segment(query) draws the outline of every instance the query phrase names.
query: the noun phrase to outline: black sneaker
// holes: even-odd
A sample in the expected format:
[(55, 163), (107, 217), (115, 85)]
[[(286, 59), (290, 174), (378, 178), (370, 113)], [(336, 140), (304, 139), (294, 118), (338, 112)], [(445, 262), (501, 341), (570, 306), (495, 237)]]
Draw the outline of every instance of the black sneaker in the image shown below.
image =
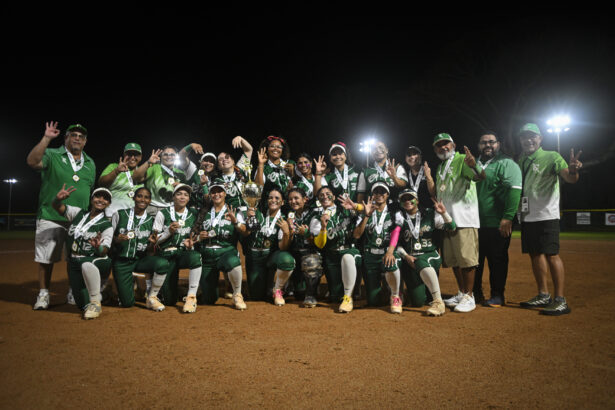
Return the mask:
[(520, 303), (520, 306), (526, 308), (545, 307), (552, 303), (553, 301), (550, 296), (550, 294), (538, 294), (538, 295), (531, 299)]
[(571, 310), (567, 304), (565, 298), (561, 297), (556, 297), (553, 301), (542, 310), (541, 309), (540, 314), (553, 316), (557, 316), (567, 314), (571, 312)]

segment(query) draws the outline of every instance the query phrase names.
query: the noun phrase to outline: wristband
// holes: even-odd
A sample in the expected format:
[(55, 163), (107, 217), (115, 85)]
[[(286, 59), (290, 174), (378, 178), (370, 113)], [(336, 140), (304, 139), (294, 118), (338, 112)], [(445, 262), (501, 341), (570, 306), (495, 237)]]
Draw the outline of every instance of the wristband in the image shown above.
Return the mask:
[(360, 212), (362, 212), (364, 208), (363, 205), (359, 204), (355, 204), (355, 211)]
[(452, 222), (452, 218), (451, 217), (448, 213), (449, 212), (444, 212), (446, 213), (442, 214), (443, 219), (445, 222), (446, 223), (450, 223)]
[(183, 149), (188, 153), (192, 151), (192, 147), (191, 145), (193, 144), (188, 144), (190, 145), (185, 146)]

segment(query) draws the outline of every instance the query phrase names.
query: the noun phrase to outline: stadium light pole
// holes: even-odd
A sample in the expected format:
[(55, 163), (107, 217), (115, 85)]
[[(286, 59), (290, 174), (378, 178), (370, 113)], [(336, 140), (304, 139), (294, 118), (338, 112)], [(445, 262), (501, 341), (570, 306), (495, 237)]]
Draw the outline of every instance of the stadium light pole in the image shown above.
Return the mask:
[(570, 129), (568, 126), (571, 121), (569, 115), (558, 115), (551, 118), (547, 121), (547, 125), (549, 125), (547, 132), (551, 133), (555, 133), (557, 137), (557, 152), (560, 153), (560, 134), (569, 130)]
[(5, 179), (3, 180), (4, 182), (9, 184), (9, 203), (8, 207), (7, 226), (7, 230), (11, 229), (10, 228), (11, 207), (12, 199), (12, 188), (13, 184), (18, 183), (17, 179), (11, 178), (9, 179)]
[(371, 153), (372, 146), (374, 145), (376, 141), (375, 138), (370, 138), (362, 142), (360, 142), (360, 152), (361, 152), (365, 153), (366, 157), (366, 166), (369, 166), (369, 156)]

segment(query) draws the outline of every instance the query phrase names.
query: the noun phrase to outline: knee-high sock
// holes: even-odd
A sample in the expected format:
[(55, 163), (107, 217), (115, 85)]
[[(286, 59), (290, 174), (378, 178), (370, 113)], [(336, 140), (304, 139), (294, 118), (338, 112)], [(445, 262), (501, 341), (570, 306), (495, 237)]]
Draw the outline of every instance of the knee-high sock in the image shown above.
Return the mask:
[(390, 272), (386, 272), (385, 275), (386, 280), (388, 284), (391, 289), (391, 296), (399, 296), (400, 277), (400, 273), (399, 269), (394, 270), (396, 271)]
[(275, 283), (274, 290), (283, 289), (293, 271), (289, 271), (278, 269), (276, 271), (276, 279)]
[(157, 297), (158, 293), (159, 293), (160, 289), (164, 283), (165, 277), (166, 279), (166, 274), (162, 274), (154, 273), (153, 276), (150, 291), (149, 290), (148, 296), (150, 296)]
[(95, 302), (101, 302), (101, 295), (100, 293), (101, 281), (99, 269), (91, 262), (84, 262), (81, 266), (82, 273), (84, 281), (88, 290), (90, 301)]
[(357, 271), (354, 258), (352, 255), (347, 254), (342, 257), (341, 262), (342, 281), (344, 288), (344, 295), (351, 297), (356, 281)]
[(434, 300), (441, 299), (441, 295), (440, 290), (439, 283), (437, 275), (435, 271), (432, 267), (428, 267), (421, 270), (419, 274), (421, 278), (431, 293)]
[(189, 274), (189, 288), (187, 294), (189, 296), (196, 296), (201, 277), (202, 269), (203, 268), (200, 267), (196, 268), (190, 269)]
[(228, 281), (230, 282), (233, 289), (233, 295), (239, 294), (241, 293), (242, 279), (242, 269), (240, 264), (228, 272)]

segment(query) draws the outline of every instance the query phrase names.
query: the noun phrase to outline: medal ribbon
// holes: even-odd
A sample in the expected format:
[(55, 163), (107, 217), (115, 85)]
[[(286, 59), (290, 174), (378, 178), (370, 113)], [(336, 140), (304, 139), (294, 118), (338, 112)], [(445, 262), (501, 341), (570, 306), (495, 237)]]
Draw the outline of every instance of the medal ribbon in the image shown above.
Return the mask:
[(348, 167), (345, 163), (344, 165), (343, 178), (337, 168), (335, 168), (335, 174), (338, 181), (346, 192), (348, 184)]
[(90, 227), (96, 223), (101, 219), (104, 217), (104, 212), (98, 215), (91, 220), (84, 226), (85, 221), (86, 221), (90, 214), (91, 213), (89, 213), (84, 216), (76, 227), (74, 233), (74, 238), (77, 239), (83, 235)]
[[(374, 167), (376, 170), (380, 178), (387, 180), (388, 175), (385, 170), (384, 170), (375, 162), (374, 163)], [(385, 169), (388, 165), (388, 160), (386, 160), (385, 163)]]
[[(174, 206), (170, 206), (170, 216), (172, 221), (175, 222), (176, 220), (175, 214), (176, 216), (176, 214)], [(180, 214), (181, 220), (185, 221), (188, 213), (188, 208), (186, 207), (181, 215)]]
[(479, 158), (478, 162), (479, 166), (484, 169), (486, 169), (491, 162), (492, 162), (495, 157), (496, 156), (494, 156), (485, 163), (483, 164), (480, 160)]
[[(134, 208), (130, 209), (129, 219), (127, 225), (127, 231), (131, 231), (134, 224), (134, 214), (135, 216)], [(140, 227), (144, 222), (147, 216), (147, 212), (143, 212), (143, 216), (139, 217), (139, 222), (134, 230), (138, 231)]]
[(227, 209), (226, 203), (217, 215), (216, 216), (215, 208), (212, 206), (210, 213), (210, 224), (212, 229), (214, 229), (219, 224), (222, 217), (225, 213)]
[(301, 178), (303, 183), (307, 186), (308, 190), (307, 189), (306, 195), (309, 199), (310, 198), (312, 197), (313, 187), (313, 183), (312, 183), (298, 170), (296, 170), (297, 175)]
[(65, 146), (64, 149), (67, 153), (71, 166), (75, 174), (83, 167), (84, 161), (84, 156), (82, 152), (79, 161), (79, 163), (76, 162), (72, 154), (66, 150)]
[(412, 221), (412, 220), (409, 215), (405, 219), (408, 224), (410, 228), (410, 231), (413, 237), (417, 240), (418, 240), (420, 228), (421, 216), (421, 214), (419, 210), (416, 214), (415, 220), (416, 222), (416, 226)]
[(416, 192), (418, 192), (419, 186), (421, 181), (423, 177), (423, 173), (424, 173), (423, 167), (421, 167), (416, 179), (413, 183), (412, 177), (412, 173), (411, 170), (408, 174), (409, 182), (410, 187)]
[(175, 176), (173, 170), (169, 168), (162, 164), (160, 164), (161, 168), (168, 174), (173, 178), (175, 178)]
[(451, 158), (448, 159), (446, 164), (444, 168), (443, 166), (443, 171), (437, 175), (440, 177), (440, 182), (443, 183), (444, 183), (445, 179), (453, 160), (455, 156), (454, 154)]
[(388, 207), (385, 206), (385, 207), (380, 217), (376, 222), (375, 226), (374, 227), (377, 234), (380, 235), (382, 232), (385, 218), (388, 212)]
[(270, 219), (270, 217), (269, 213), (267, 213), (267, 217), (265, 222), (266, 228), (266, 235), (270, 237), (273, 233), (274, 228), (277, 221), (280, 218), (281, 214), (281, 209), (279, 209), (276, 214), (271, 223), (269, 223)]

